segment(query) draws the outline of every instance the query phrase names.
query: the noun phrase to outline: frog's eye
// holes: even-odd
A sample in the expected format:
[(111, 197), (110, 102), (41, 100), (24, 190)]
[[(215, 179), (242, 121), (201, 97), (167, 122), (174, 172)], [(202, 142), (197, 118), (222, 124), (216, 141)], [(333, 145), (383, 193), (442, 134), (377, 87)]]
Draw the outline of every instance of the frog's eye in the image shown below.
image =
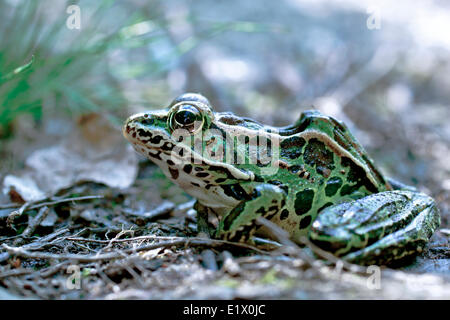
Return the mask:
[(170, 126), (173, 131), (180, 128), (188, 130), (191, 133), (198, 131), (202, 127), (203, 123), (203, 117), (201, 112), (197, 108), (192, 105), (187, 104), (183, 104), (174, 109), (172, 114), (170, 118)]

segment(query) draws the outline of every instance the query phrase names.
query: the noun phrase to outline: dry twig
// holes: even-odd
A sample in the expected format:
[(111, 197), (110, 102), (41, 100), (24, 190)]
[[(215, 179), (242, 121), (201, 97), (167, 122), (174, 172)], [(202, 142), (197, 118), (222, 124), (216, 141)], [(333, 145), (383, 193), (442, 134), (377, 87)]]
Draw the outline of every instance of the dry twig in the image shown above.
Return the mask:
[[(318, 266), (317, 260), (315, 260), (306, 254), (299, 248), (297, 244), (290, 240), (288, 236), (286, 231), (282, 229), (278, 226), (264, 218), (258, 218), (257, 222), (265, 227), (270, 230), (275, 237), (283, 244), (293, 249), (297, 256), (306, 262), (311, 266)], [(323, 250), (312, 243), (305, 237), (303, 237), (299, 240), (315, 253), (326, 260), (331, 262), (336, 265), (340, 265), (346, 269), (353, 272), (360, 273), (366, 273), (366, 268), (350, 263), (339, 258), (330, 253)]]
[(61, 203), (73, 201), (79, 201), (86, 200), (104, 198), (100, 195), (95, 195), (93, 196), (85, 196), (69, 198), (55, 200), (55, 201), (44, 202), (36, 204), (36, 202), (26, 202), (25, 204), (21, 205), (14, 204), (0, 205), (0, 209), (13, 208), (19, 208), (18, 210), (14, 210), (8, 215), (7, 222), (7, 226), (15, 230), (13, 226), (13, 222), (16, 218), (21, 216), (26, 210), (31, 210), (41, 208), (46, 206), (50, 206)]
[(25, 204), (21, 205), (19, 209), (17, 210), (12, 211), (8, 216), (7, 221), (7, 226), (10, 228), (14, 230), (16, 230), (13, 225), (13, 221), (18, 217), (20, 217), (31, 204), (31, 202), (26, 202)]
[(5, 244), (1, 246), (12, 255), (38, 259), (70, 260), (73, 260), (81, 262), (92, 262), (105, 260), (120, 259), (125, 257), (129, 254), (134, 254), (141, 251), (157, 249), (158, 248), (166, 248), (184, 246), (216, 247), (231, 246), (235, 246), (248, 249), (253, 250), (261, 254), (268, 254), (266, 252), (247, 244), (231, 242), (222, 240), (218, 240), (199, 238), (179, 238), (178, 240), (166, 241), (154, 244), (148, 244), (136, 248), (124, 249), (119, 252), (115, 252), (93, 255), (67, 254), (56, 254), (40, 252), (34, 252), (28, 251), (20, 247), (12, 247)]
[(32, 234), (33, 234), (36, 229), (46, 217), (47, 216), (49, 212), (49, 208), (47, 206), (43, 206), (39, 211), (37, 215), (32, 219), (30, 221), (28, 225), (25, 230), (21, 233), (21, 238), (17, 239), (15, 242), (16, 245), (21, 244), (25, 241), (24, 240), (23, 238), (27, 238)]

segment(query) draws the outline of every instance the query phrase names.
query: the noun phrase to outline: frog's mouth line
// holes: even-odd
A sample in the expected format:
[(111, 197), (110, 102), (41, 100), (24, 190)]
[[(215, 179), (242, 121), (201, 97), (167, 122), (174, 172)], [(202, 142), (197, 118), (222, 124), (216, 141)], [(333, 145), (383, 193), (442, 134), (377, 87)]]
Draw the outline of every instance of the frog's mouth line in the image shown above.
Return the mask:
[[(164, 135), (160, 135), (162, 140), (158, 141), (158, 146), (153, 146), (146, 143), (150, 141), (144, 142), (139, 135), (133, 136), (133, 133), (137, 133), (137, 129), (126, 126), (123, 130), (125, 138), (135, 145), (137, 149), (137, 151), (143, 153), (144, 156), (149, 156), (153, 158), (152, 160), (163, 161), (167, 163), (169, 159), (163, 159), (159, 156), (163, 153), (169, 158), (176, 159), (181, 165), (186, 164), (195, 164), (201, 166), (206, 166), (221, 167), (229, 173), (229, 178), (240, 180), (249, 181), (255, 180), (255, 174), (252, 172), (236, 168), (233, 164), (230, 164), (205, 158), (202, 154), (197, 153), (190, 148), (182, 144), (178, 144), (169, 138), (164, 138)], [(170, 143), (174, 146), (168, 147), (171, 150), (164, 150), (164, 145)], [(178, 153), (173, 150), (177, 145), (179, 149)], [(150, 150), (157, 152), (155, 154), (150, 152)], [(199, 159), (201, 161), (195, 162), (195, 159)], [(182, 155), (180, 155), (182, 149), (183, 151)], [(194, 158), (194, 162), (190, 160)]]
[[(248, 181), (249, 180), (253, 180), (256, 178), (252, 172), (245, 172), (234, 167), (233, 165), (224, 163), (219, 161), (214, 161), (205, 158), (198, 154), (194, 152), (189, 148), (184, 145), (178, 147), (188, 154), (181, 156), (172, 150), (166, 152), (160, 148), (162, 146), (156, 147), (150, 146), (138, 139), (135, 139), (134, 141), (138, 147), (145, 148), (147, 152), (146, 156), (149, 155), (149, 150), (153, 150), (157, 152), (156, 154), (150, 154), (154, 157), (159, 157), (158, 160), (167, 162), (169, 159), (163, 160), (160, 156), (161, 153), (163, 153), (168, 157), (173, 159), (177, 159), (181, 165), (186, 164), (191, 164), (192, 155), (194, 155), (194, 159), (200, 159), (200, 161), (194, 164), (201, 166), (210, 166), (221, 167), (227, 170), (230, 174), (230, 178), (232, 177), (235, 179)], [(172, 143), (171, 141), (167, 140), (167, 141)]]
[[(183, 149), (183, 153), (190, 153), (186, 156), (180, 156), (177, 152), (173, 151), (173, 147), (171, 151), (165, 151), (161, 149), (161, 146), (156, 147), (147, 145), (142, 141), (138, 139), (135, 139), (137, 146), (145, 148), (146, 153), (147, 152), (151, 150), (157, 152), (155, 153), (159, 155), (162, 153), (166, 155), (167, 157), (171, 158), (175, 158), (180, 161), (181, 164), (187, 164), (192, 162), (185, 160), (189, 158), (189, 154), (194, 155), (194, 154), (190, 148), (183, 146), (182, 147), (178, 146), (178, 147)], [(202, 158), (203, 162), (197, 163), (200, 165), (204, 163), (204, 159), (200, 156), (202, 155), (197, 155), (197, 158)], [(166, 140), (170, 143), (172, 141)], [(208, 165), (210, 165), (209, 162)]]

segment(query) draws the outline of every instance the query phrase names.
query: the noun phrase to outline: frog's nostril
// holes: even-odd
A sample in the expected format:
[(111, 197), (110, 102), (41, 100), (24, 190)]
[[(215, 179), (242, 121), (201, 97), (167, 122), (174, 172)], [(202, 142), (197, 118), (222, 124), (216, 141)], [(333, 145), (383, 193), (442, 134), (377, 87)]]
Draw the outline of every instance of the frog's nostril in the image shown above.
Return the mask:
[(150, 118), (149, 120), (147, 113), (145, 116), (146, 116), (145, 119), (144, 119), (140, 122), (144, 125), (153, 125), (154, 123), (154, 119)]
[(124, 127), (124, 133), (125, 131), (128, 135), (130, 133), (131, 129), (130, 125), (128, 124), (127, 123)]
[(122, 128), (122, 132), (124, 137), (127, 138), (131, 136), (135, 128), (134, 124), (136, 119), (135, 116), (131, 116), (125, 121), (123, 126)]

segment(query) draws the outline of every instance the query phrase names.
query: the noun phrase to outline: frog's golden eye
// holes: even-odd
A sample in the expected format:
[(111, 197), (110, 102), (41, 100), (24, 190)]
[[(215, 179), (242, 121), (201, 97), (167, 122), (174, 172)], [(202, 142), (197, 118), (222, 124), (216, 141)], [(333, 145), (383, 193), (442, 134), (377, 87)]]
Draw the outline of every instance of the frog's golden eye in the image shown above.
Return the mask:
[(173, 110), (171, 115), (169, 119), (170, 123), (171, 130), (182, 129), (187, 129), (191, 134), (195, 132), (202, 128), (203, 122), (203, 116), (201, 112), (194, 105), (186, 104), (181, 104), (183, 105), (176, 106)]

